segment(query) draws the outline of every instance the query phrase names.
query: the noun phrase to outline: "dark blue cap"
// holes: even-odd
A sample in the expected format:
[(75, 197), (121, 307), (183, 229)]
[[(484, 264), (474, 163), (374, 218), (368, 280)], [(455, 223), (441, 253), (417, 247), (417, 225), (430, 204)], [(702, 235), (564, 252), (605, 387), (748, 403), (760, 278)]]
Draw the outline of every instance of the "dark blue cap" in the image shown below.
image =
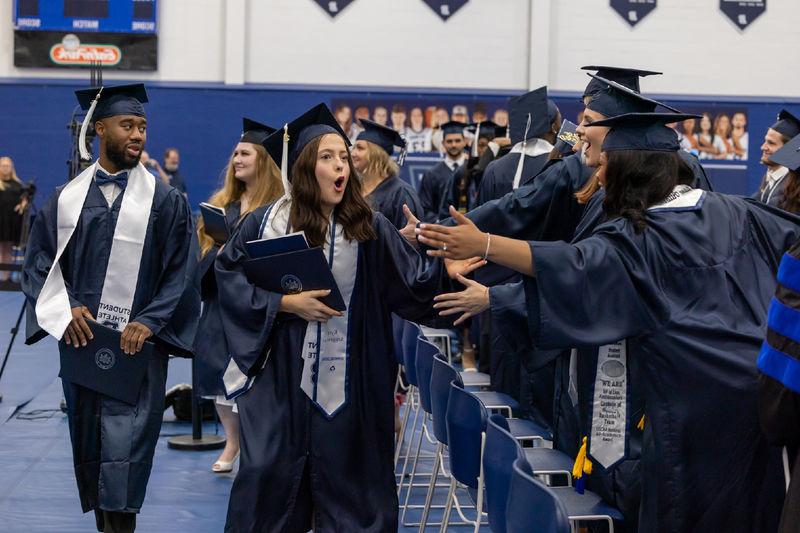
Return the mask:
[(783, 109), (779, 114), (777, 118), (777, 122), (771, 126), (771, 129), (775, 130), (787, 137), (793, 138), (800, 133), (800, 120), (787, 110)]
[(678, 112), (676, 109), (655, 100), (648, 98), (633, 90), (612, 80), (607, 79), (597, 75), (587, 74), (602, 87), (591, 95), (586, 107), (591, 110), (602, 114), (607, 117), (614, 117), (631, 113), (653, 113), (657, 107), (661, 106), (671, 111)]
[(393, 154), (395, 146), (402, 148), (405, 147), (405, 141), (397, 131), (389, 127), (377, 123), (367, 119), (361, 119), (360, 121), (365, 130), (360, 132), (356, 140), (363, 140), (371, 142), (383, 148), (389, 155)]
[(275, 133), (276, 129), (266, 125), (245, 117), (243, 120), (242, 134), (239, 142), (245, 142), (255, 144), (262, 144), (270, 134)]
[[(515, 144), (547, 133), (552, 123), (557, 117), (558, 109), (554, 102), (548, 98), (547, 87), (544, 86), (519, 96), (511, 98), (509, 102), (509, 127), (511, 144)], [(530, 116), (530, 125), (527, 124)]]
[(666, 125), (692, 118), (698, 119), (703, 117), (698, 115), (678, 113), (627, 113), (622, 115), (590, 123), (586, 127), (603, 126), (610, 128), (603, 142), (602, 150), (606, 152), (622, 150), (677, 151), (681, 148), (677, 132)]
[(498, 125), (495, 122), (486, 120), (479, 123), (473, 123), (469, 125), (467, 129), (473, 134), (477, 133), (479, 138), (484, 138), (491, 140), (499, 136), (501, 137), (505, 135), (506, 128)]
[[(326, 134), (333, 133), (340, 135), (344, 140), (346, 145), (350, 146), (349, 140), (343, 131), (330, 110), (324, 103), (320, 103), (287, 124), (289, 156), (288, 166), (289, 170), (305, 146), (314, 139)], [(280, 166), (282, 162), (284, 128), (280, 128), (265, 139), (262, 143), (276, 164)]]
[(77, 98), (82, 109), (88, 111), (99, 92), (100, 94), (99, 100), (90, 120), (95, 121), (114, 116), (122, 115), (145, 116), (143, 104), (148, 102), (147, 94), (143, 84), (131, 84), (108, 87), (98, 87), (75, 91)]
[(454, 121), (450, 121), (441, 125), (443, 135), (454, 134), (463, 134), (468, 125), (462, 122)]
[(572, 147), (576, 144), (578, 137), (576, 132), (577, 128), (577, 125), (568, 120), (564, 119), (557, 135), (557, 138), (555, 146), (561, 154), (568, 154), (572, 152)]
[[(592, 66), (581, 67), (582, 70), (591, 70), (596, 71), (596, 75), (602, 78), (614, 81), (636, 92), (640, 92), (640, 78), (652, 75), (661, 75), (661, 72), (630, 68), (607, 66)], [(587, 86), (582, 97), (593, 95), (596, 91), (604, 89), (604, 85), (593, 78)]]
[(782, 147), (769, 157), (770, 161), (774, 163), (788, 168), (793, 171), (800, 169), (800, 134), (795, 136)]

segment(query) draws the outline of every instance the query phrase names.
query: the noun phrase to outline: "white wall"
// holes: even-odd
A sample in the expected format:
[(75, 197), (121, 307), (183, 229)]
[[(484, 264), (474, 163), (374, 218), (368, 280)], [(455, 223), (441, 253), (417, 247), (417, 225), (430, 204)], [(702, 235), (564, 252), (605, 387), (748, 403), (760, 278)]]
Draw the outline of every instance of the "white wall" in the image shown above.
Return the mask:
[[(797, 96), (800, 74), (791, 46), (800, 40), (800, 0), (770, 0), (767, 12), (742, 33), (719, 11), (719, 0), (661, 0), (657, 8), (633, 29), (602, 0), (472, 0), (445, 23), (420, 0), (355, 0), (334, 20), (311, 0), (159, 0), (159, 70), (154, 73), (111, 73), (105, 77), (198, 82), (320, 84), (363, 86), (521, 90), (547, 83), (552, 90), (581, 91), (587, 78), (577, 67), (592, 63), (632, 66), (664, 71), (665, 76), (647, 79), (643, 85), (648, 92), (674, 94)], [(12, 0), (0, 0), (0, 77), (85, 77), (85, 72), (14, 68), (13, 63)]]

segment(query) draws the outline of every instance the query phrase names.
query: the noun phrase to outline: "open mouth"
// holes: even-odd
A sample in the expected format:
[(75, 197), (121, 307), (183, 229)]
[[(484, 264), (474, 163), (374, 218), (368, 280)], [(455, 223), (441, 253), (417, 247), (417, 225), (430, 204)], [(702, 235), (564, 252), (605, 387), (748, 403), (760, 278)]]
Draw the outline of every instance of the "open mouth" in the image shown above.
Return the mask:
[(344, 192), (345, 180), (344, 176), (341, 176), (335, 180), (334, 185), (334, 190), (338, 193)]

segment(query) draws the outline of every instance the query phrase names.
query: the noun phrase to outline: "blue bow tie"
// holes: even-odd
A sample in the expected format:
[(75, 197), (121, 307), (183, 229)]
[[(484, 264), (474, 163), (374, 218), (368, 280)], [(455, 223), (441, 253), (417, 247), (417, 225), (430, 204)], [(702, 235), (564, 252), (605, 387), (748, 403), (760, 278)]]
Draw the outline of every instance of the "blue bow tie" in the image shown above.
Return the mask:
[(109, 175), (102, 170), (98, 169), (95, 175), (95, 180), (98, 186), (100, 186), (111, 183), (115, 184), (121, 188), (121, 189), (125, 189), (127, 184), (128, 178), (128, 171), (121, 172), (112, 176)]

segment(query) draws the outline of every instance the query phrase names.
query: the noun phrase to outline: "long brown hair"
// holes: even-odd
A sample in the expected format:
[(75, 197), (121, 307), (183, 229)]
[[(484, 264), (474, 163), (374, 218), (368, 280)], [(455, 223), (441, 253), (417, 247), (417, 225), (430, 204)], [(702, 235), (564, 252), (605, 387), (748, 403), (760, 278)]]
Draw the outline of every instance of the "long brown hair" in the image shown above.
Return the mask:
[(396, 162), (389, 156), (385, 150), (376, 144), (368, 141), (364, 141), (367, 145), (368, 164), (362, 175), (367, 176), (376, 176), (382, 180), (386, 178), (398, 175), (399, 168)]
[(783, 197), (779, 203), (779, 207), (784, 210), (793, 213), (800, 213), (800, 176), (793, 170), (789, 170), (785, 178), (786, 184), (783, 193)]
[[(246, 209), (240, 213), (240, 218), (259, 207), (271, 203), (283, 195), (283, 187), (279, 169), (263, 146), (250, 143), (256, 154), (256, 164), (255, 189), (249, 204)], [(226, 208), (231, 204), (240, 200), (246, 189), (246, 184), (235, 177), (232, 154), (224, 172), (223, 186), (213, 193), (208, 203), (215, 206)], [(206, 254), (214, 245), (214, 240), (205, 232), (202, 216), (198, 222), (197, 231), (202, 255)]]
[[(292, 183), (292, 200), (290, 214), (290, 224), (294, 231), (304, 231), (307, 240), (311, 246), (324, 246), (328, 229), (328, 220), (322, 211), (320, 190), (316, 176), (316, 166), (318, 150), (322, 135), (308, 143), (303, 149), (291, 169)], [(348, 163), (350, 174), (341, 203), (334, 210), (336, 221), (342, 224), (346, 239), (362, 242), (377, 238), (372, 224), (373, 214), (368, 204), (362, 196), (361, 185), (349, 154), (348, 148)]]

